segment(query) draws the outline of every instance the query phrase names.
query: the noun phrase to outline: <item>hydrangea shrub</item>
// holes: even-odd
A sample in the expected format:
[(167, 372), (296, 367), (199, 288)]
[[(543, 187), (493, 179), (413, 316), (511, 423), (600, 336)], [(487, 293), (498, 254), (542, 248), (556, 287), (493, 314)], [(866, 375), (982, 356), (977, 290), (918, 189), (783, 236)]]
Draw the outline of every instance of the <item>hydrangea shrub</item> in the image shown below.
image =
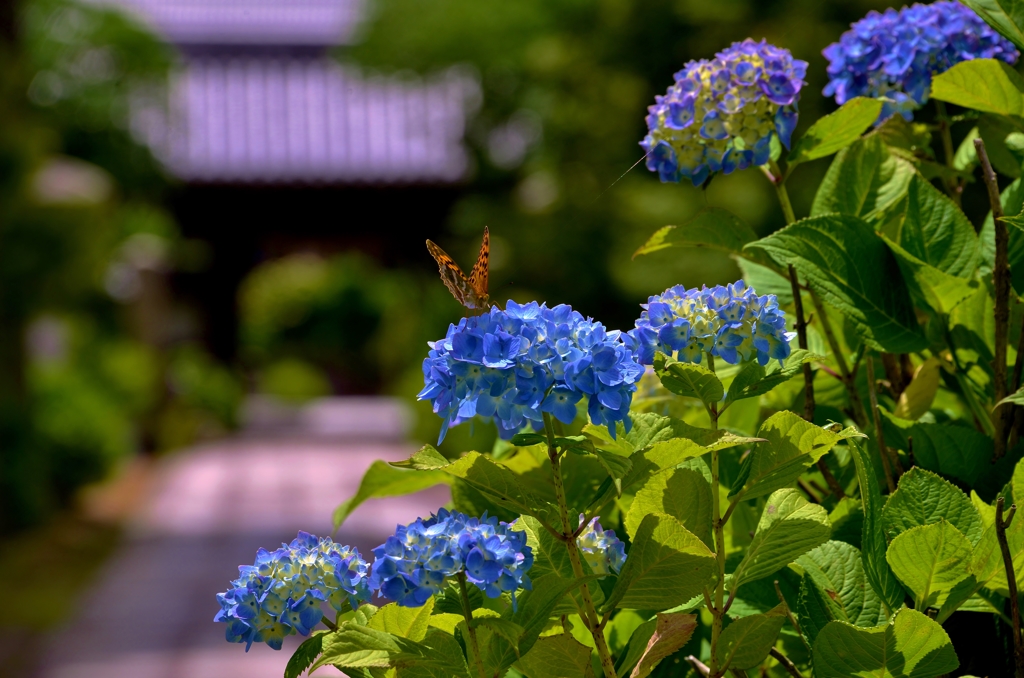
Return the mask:
[[(363, 500), (409, 493), (437, 483), (452, 487), (452, 504), (400, 526), (364, 562), (357, 550), (303, 533), (277, 551), (262, 551), (218, 599), (228, 641), (282, 648), (290, 634), (307, 636), (290, 660), (285, 678), (330, 665), (351, 676), (519, 678), (769, 675), (827, 678), (866, 676), (1024, 675), (1024, 639), (1014, 629), (1024, 520), (1013, 518), (1024, 475), (1021, 361), (1010, 349), (1011, 293), (1022, 295), (1024, 200), (1016, 183), (1000, 196), (987, 151), (1014, 158), (1015, 137), (969, 130), (1019, 129), (1024, 82), (1011, 67), (1024, 40), (1024, 25), (992, 3), (969, 0), (986, 22), (963, 5), (945, 2), (869, 14), (827, 50), (830, 95), (843, 105), (795, 135), (796, 109), (808, 64), (764, 40), (737, 42), (711, 59), (687, 63), (648, 114), (647, 165), (663, 181), (702, 184), (712, 175), (757, 166), (775, 189), (785, 221), (762, 237), (725, 210), (712, 207), (655, 233), (637, 254), (669, 257), (676, 247), (713, 247), (731, 253), (745, 278), (727, 285), (670, 288), (639, 303), (632, 329), (617, 331), (562, 304), (526, 303), (468, 311), (426, 353), (420, 399), (431, 402), (441, 433), (474, 419), (502, 440), (483, 452), (425, 446), (405, 462), (375, 464), (338, 515), (340, 523)], [(807, 216), (799, 219), (787, 194), (793, 166), (834, 155)], [(935, 125), (875, 126), (897, 112), (925, 117), (929, 99), (958, 108), (935, 107)], [(969, 190), (995, 212), (973, 224), (959, 205)], [(943, 148), (948, 164), (935, 163), (927, 141)], [(954, 133), (964, 141), (954, 158)]]

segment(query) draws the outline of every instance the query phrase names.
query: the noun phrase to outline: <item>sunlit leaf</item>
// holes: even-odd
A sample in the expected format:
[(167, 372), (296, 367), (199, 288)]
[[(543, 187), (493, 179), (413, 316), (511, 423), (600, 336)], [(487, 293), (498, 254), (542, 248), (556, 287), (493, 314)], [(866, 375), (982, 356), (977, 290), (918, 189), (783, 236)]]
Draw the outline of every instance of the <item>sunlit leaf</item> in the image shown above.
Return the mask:
[(990, 59), (974, 59), (960, 63), (933, 78), (931, 94), (932, 98), (979, 111), (1019, 117), (1024, 115), (1024, 79), (1009, 65), (1000, 60)]
[(681, 226), (666, 226), (655, 232), (649, 240), (634, 253), (634, 257), (672, 247), (704, 247), (722, 250), (728, 252), (740, 252), (743, 246), (757, 238), (752, 228), (724, 209), (713, 207), (707, 207)]
[(877, 120), (882, 108), (882, 102), (877, 99), (856, 97), (843, 104), (838, 110), (817, 120), (796, 143), (788, 159), (790, 165), (825, 157), (841, 150), (854, 142)]

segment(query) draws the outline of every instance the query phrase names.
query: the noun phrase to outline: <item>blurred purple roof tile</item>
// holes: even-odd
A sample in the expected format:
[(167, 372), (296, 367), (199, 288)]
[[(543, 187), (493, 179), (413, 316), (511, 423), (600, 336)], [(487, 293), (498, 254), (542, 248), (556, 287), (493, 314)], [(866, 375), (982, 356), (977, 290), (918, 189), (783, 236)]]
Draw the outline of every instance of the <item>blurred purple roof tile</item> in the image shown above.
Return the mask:
[(201, 44), (229, 45), (244, 44), (289, 45), (334, 45), (351, 42), (364, 9), (362, 0), (94, 0), (106, 4), (114, 4), (127, 9), (147, 23), (171, 42), (182, 45)]
[(171, 85), (169, 109), (159, 105), (136, 105), (133, 125), (136, 135), (149, 145), (174, 173), (186, 180), (252, 182), (453, 182), (464, 176), (468, 160), (462, 144), (467, 104), (476, 82), (456, 70), (432, 79), (368, 77), (327, 57), (307, 59), (248, 56), (238, 58), (190, 57)]

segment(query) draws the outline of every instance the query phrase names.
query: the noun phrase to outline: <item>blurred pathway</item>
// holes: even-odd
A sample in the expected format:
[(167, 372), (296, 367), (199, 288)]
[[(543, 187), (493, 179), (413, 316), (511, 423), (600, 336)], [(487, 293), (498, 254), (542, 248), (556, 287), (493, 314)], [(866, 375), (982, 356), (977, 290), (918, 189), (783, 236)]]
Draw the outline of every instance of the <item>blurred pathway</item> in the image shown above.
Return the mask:
[[(292, 650), (302, 640), (292, 635), (280, 653), (255, 643), (250, 652), (223, 640), (223, 625), (211, 621), (217, 609), (215, 597), (237, 574), (237, 565), (251, 563), (258, 547), (272, 548), (293, 538), (299, 528), (322, 536), (330, 533), (333, 507), (355, 493), (363, 471), (376, 459), (397, 460), (408, 457), (416, 447), (405, 442), (401, 413), (388, 401), (356, 401), (323, 407), (302, 425), (288, 424), (177, 454), (158, 467), (152, 487), (122, 546), (80, 605), (80, 612), (47, 646), (38, 678), (280, 678)], [(432, 511), (448, 500), (447, 488), (435, 488), (407, 497), (369, 501), (350, 517), (335, 539), (358, 547), (365, 556), (401, 523)], [(338, 675), (332, 668), (318, 673)]]

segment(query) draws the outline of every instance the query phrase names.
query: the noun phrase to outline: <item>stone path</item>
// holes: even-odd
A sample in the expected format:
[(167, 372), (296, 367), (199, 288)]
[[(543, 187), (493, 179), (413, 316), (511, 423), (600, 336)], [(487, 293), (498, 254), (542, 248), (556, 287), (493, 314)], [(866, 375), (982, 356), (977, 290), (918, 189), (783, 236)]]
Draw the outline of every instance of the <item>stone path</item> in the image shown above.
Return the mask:
[[(280, 653), (255, 643), (248, 654), (241, 645), (224, 642), (222, 625), (211, 621), (217, 609), (215, 597), (237, 574), (237, 564), (251, 563), (257, 548), (291, 540), (300, 528), (321, 536), (330, 532), (333, 507), (355, 493), (363, 472), (375, 459), (396, 460), (408, 457), (416, 447), (402, 441), (400, 428), (382, 425), (381, 408), (363, 407), (354, 418), (322, 416), (333, 438), (299, 436), (297, 432), (270, 433), (203, 446), (178, 454), (160, 465), (144, 506), (128, 529), (125, 542), (81, 603), (79, 615), (51, 639), (36, 678), (281, 678), (290, 653), (302, 639), (291, 636)], [(356, 510), (335, 538), (358, 547), (366, 557), (397, 525), (429, 513), (449, 500), (447, 488), (434, 488), (406, 497), (370, 501)], [(333, 668), (319, 673), (340, 675)]]

